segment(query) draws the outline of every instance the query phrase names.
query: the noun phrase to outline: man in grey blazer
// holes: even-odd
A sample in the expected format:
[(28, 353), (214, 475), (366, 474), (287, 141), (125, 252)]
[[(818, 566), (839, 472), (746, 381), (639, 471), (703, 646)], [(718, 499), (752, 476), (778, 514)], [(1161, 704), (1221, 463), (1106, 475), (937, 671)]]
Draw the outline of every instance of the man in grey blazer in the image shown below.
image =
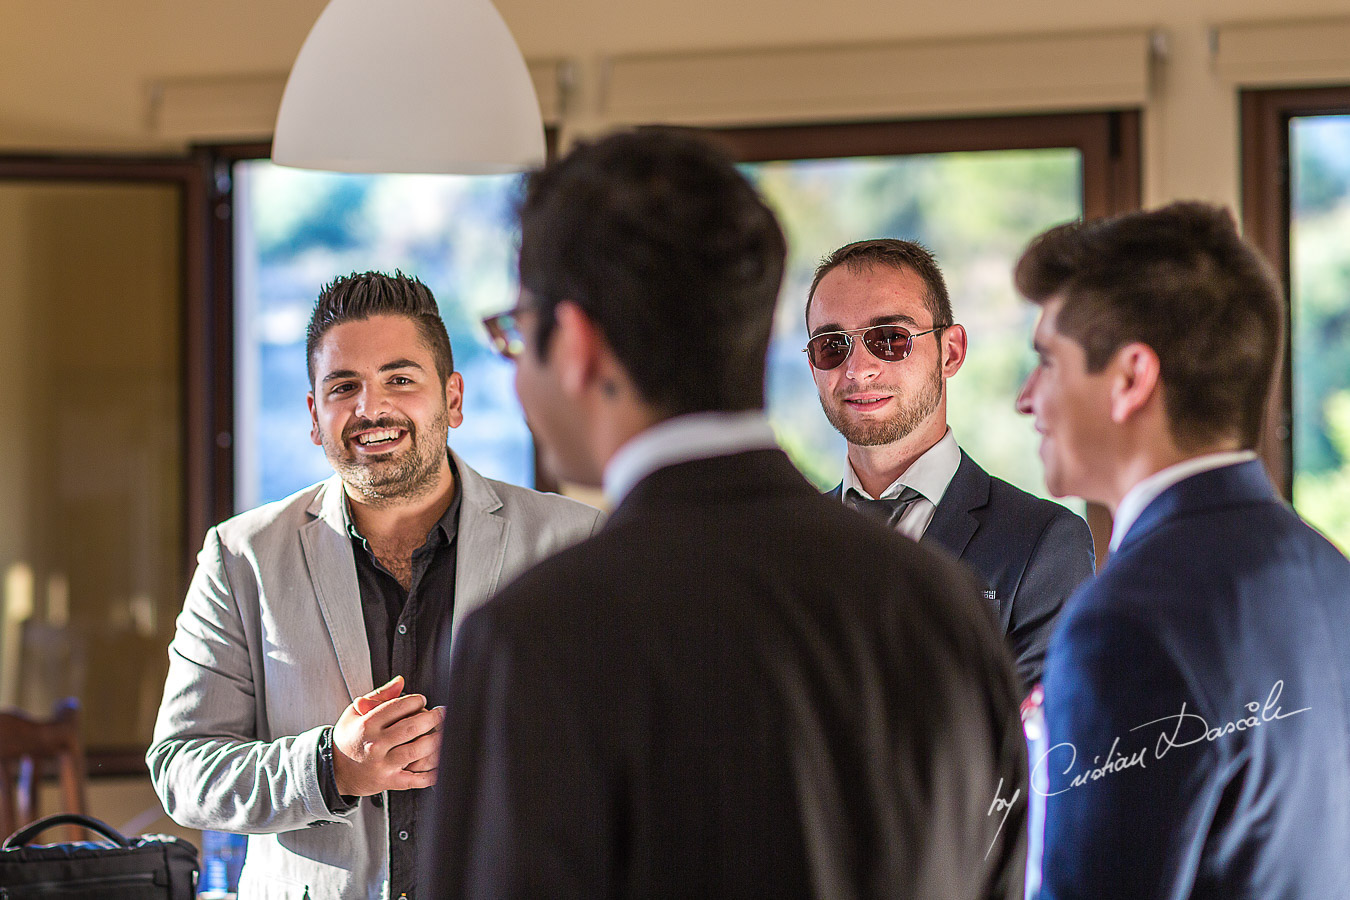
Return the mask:
[(448, 429), (462, 422), (462, 385), (433, 296), (416, 279), (370, 273), (338, 279), (320, 294), (308, 331), (312, 432), (337, 474), (284, 500), (238, 515), (209, 531), (172, 641), (166, 689), (147, 760), (157, 792), (171, 817), (185, 826), (250, 834), (241, 892), (251, 898), (417, 897), (414, 830), (422, 794), (436, 780), (442, 710), (426, 706), (438, 643), (449, 644), (462, 618), (531, 564), (590, 535), (601, 513), (580, 503), (485, 479), (445, 447)]
[(959, 447), (946, 419), (946, 380), (956, 374), (967, 355), (966, 331), (954, 321), (944, 277), (931, 253), (916, 242), (879, 238), (845, 245), (819, 265), (807, 298), (808, 356), (824, 412), (849, 443), (843, 481), (832, 494), (854, 507), (884, 519), (900, 533), (958, 557), (982, 579), (985, 597), (1015, 657), (1025, 690), (1039, 682), (1047, 644), (1062, 603), (1094, 569), (1093, 542), (1085, 522), (1070, 511), (989, 475)]

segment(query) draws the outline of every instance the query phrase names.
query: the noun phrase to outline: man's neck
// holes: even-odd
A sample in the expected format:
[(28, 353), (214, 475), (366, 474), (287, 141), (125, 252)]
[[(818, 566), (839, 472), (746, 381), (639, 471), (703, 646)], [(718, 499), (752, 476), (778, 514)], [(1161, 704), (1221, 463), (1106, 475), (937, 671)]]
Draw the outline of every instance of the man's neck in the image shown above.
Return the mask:
[(616, 507), (641, 479), (662, 468), (702, 459), (773, 448), (776, 444), (772, 429), (761, 409), (733, 411), (705, 411), (664, 419), (635, 434), (606, 460), (603, 485), (607, 501)]
[(898, 441), (883, 445), (867, 446), (849, 444), (847, 452), (848, 460), (860, 483), (870, 496), (877, 497), (906, 472), (914, 462), (926, 453), (945, 436), (947, 429), (944, 421), (939, 428), (929, 428), (915, 431)]
[(1209, 443), (1199, 447), (1183, 450), (1169, 440), (1157, 442), (1144, 448), (1115, 467), (1115, 476), (1110, 487), (1110, 494), (1101, 499), (1114, 518), (1124, 497), (1140, 483), (1164, 470), (1192, 459), (1217, 453), (1237, 451), (1241, 449), (1240, 442), (1235, 439), (1227, 439)]
[(356, 528), (367, 541), (377, 545), (403, 545), (415, 541), (418, 547), (453, 502), (456, 488), (455, 478), (447, 459), (443, 463), (432, 489), (415, 497), (391, 503), (372, 504), (344, 485), (348, 501), (349, 513)]
[(596, 479), (594, 487), (602, 487), (604, 478), (604, 471), (620, 449), (642, 433), (666, 419), (661, 413), (643, 404), (634, 403), (606, 410), (605, 414), (596, 418), (591, 429), (591, 455), (595, 468)]

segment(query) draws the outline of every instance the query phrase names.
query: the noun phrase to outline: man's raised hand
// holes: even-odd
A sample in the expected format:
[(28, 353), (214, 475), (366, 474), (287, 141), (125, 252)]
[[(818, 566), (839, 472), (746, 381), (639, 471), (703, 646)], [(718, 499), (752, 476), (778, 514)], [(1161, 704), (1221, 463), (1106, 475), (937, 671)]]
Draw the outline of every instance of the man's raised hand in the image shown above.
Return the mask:
[(434, 785), (440, 745), (439, 729), (444, 713), (442, 708), (427, 709), (425, 697), (419, 694), (403, 695), (404, 678), (396, 675), (390, 682), (355, 700), (342, 713), (333, 730), (334, 773), (339, 793), (349, 796), (365, 796), (388, 790), (404, 790)]

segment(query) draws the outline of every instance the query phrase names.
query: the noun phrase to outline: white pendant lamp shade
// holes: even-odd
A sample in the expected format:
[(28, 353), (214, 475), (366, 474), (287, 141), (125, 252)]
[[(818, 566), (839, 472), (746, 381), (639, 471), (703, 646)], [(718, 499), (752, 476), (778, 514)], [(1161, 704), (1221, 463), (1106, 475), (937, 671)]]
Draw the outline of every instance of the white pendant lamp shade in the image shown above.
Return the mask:
[(523, 58), (499, 13), (488, 0), (331, 0), (309, 34), (290, 73), (279, 111), (273, 143), (273, 161), (285, 166), (351, 172), (491, 174), (516, 171), (542, 164), (546, 152), (538, 99)]

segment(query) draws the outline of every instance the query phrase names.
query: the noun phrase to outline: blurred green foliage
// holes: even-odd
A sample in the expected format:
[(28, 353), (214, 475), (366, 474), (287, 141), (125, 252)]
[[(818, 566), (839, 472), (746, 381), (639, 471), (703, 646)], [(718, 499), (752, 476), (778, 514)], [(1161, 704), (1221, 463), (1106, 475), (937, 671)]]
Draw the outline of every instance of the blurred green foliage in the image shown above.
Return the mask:
[(1295, 498), (1299, 513), (1344, 551), (1350, 550), (1350, 466), (1344, 462), (1350, 459), (1350, 390), (1341, 390), (1332, 395), (1325, 404), (1325, 418), (1328, 434), (1342, 461), (1341, 467), (1316, 473), (1297, 472), (1295, 478)]
[(1291, 121), (1291, 246), (1293, 437), (1295, 506), (1304, 517), (1345, 551), (1350, 550), (1350, 240), (1350, 116), (1299, 117)]
[(454, 343), (456, 357), (491, 356), (490, 348), (479, 337), (481, 316), (511, 308), (516, 303), (515, 266), (518, 237), (515, 216), (521, 182), (520, 176), (355, 175), (298, 170), (257, 162), (248, 164), (250, 237), (259, 273), (290, 271), (306, 290), (297, 300), (308, 310), (322, 282), (351, 271), (400, 269), (424, 279), (437, 298), (450, 333), (474, 337)]

